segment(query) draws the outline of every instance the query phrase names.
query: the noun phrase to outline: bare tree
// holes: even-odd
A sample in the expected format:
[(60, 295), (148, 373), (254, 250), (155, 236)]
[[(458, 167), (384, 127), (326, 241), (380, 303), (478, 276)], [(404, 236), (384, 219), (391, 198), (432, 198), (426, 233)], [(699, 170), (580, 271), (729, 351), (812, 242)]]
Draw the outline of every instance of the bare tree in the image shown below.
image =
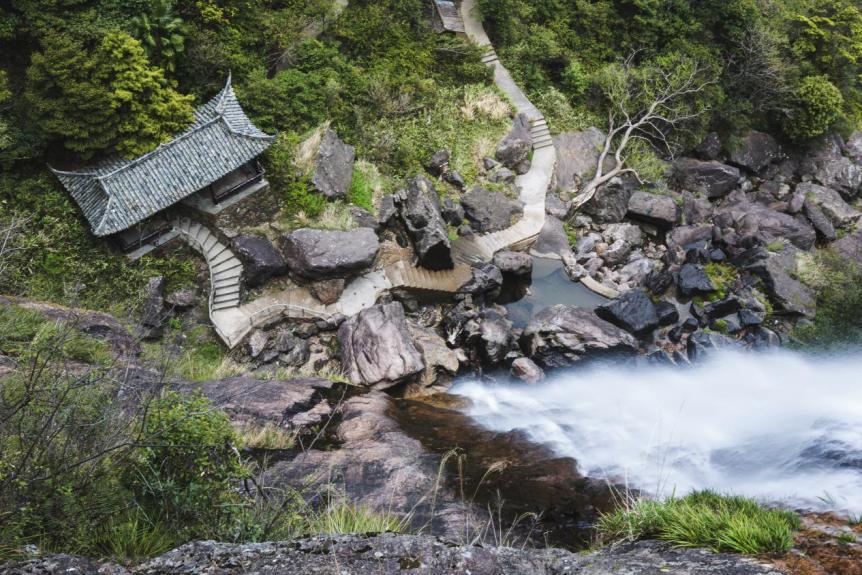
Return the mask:
[(636, 169), (626, 165), (627, 155), (635, 141), (643, 141), (666, 157), (673, 157), (677, 151), (677, 139), (688, 123), (706, 112), (706, 108), (698, 102), (696, 96), (718, 82), (716, 76), (710, 68), (693, 59), (682, 57), (673, 58), (664, 62), (635, 66), (636, 53), (632, 53), (625, 61), (608, 69), (602, 81), (603, 93), (609, 104), (608, 115), (608, 131), (596, 164), (595, 175), (582, 188), (573, 201), (572, 210), (576, 211), (592, 198), (600, 187), (618, 175), (629, 173), (640, 179)]

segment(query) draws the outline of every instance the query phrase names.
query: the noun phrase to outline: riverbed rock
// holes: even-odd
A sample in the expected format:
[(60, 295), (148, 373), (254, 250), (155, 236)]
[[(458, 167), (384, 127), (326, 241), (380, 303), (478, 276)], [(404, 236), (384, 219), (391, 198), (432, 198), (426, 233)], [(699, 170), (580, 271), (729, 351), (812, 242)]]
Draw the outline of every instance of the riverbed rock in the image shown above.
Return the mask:
[(786, 239), (802, 250), (811, 250), (816, 240), (816, 233), (813, 227), (803, 220), (756, 203), (741, 202), (726, 209), (726, 213), (732, 214), (736, 231), (741, 235), (749, 235), (760, 234), (765, 235), (767, 239)]
[(352, 383), (364, 385), (377, 389), (385, 389), (421, 372), (425, 367), (421, 354), (412, 342), (402, 305), (397, 302), (375, 305), (344, 321), (339, 328), (338, 333), (342, 363), (345, 373)]
[(420, 353), (425, 367), (415, 382), (410, 382), (404, 392), (404, 397), (414, 397), (443, 392), (447, 390), (451, 384), (452, 378), (458, 371), (460, 364), (457, 353), (446, 345), (446, 341), (432, 330), (409, 322), (409, 328), (414, 344)]
[(503, 274), (509, 274), (513, 276), (528, 276), (531, 274), (533, 265), (532, 257), (528, 254), (523, 252), (517, 252), (506, 250), (502, 250), (494, 254), (492, 262)]
[(441, 208), (441, 214), (445, 222), (449, 225), (456, 226), (460, 226), (463, 222), (465, 216), (465, 212), (463, 206), (450, 198), (446, 198), (442, 201)]
[(529, 384), (536, 384), (542, 381), (545, 377), (544, 371), (534, 362), (530, 359), (525, 357), (518, 357), (512, 363), (511, 370), (511, 374), (522, 381)]
[(409, 180), (407, 190), (402, 193), (401, 206), (401, 216), (414, 245), (419, 265), (432, 270), (452, 269), (453, 265), (447, 227), (441, 213), (439, 198), (431, 181), (421, 175)]
[(351, 184), (353, 175), (353, 165), (355, 158), (355, 148), (343, 142), (333, 130), (329, 129), (325, 131), (322, 137), (315, 160), (314, 170), (311, 180), (313, 188), (330, 200), (341, 199), (346, 196)]
[(711, 221), (714, 211), (713, 205), (708, 199), (694, 196), (690, 192), (683, 193), (682, 216), (682, 223), (689, 225), (700, 224)]
[(677, 280), (677, 285), (680, 295), (684, 297), (690, 297), (711, 294), (716, 289), (709, 277), (701, 266), (697, 264), (687, 263), (680, 268)]
[(470, 342), (478, 351), (483, 361), (488, 365), (497, 365), (503, 361), (514, 344), (514, 337), (512, 331), (512, 324), (503, 314), (492, 308), (486, 308), (479, 314), (479, 329), (477, 335), (470, 338)]
[(732, 349), (741, 347), (737, 341), (719, 333), (703, 331), (699, 330), (688, 337), (686, 348), (689, 362), (703, 361), (712, 352), (724, 349)]
[(303, 278), (314, 280), (349, 277), (371, 266), (379, 252), (379, 243), (376, 233), (371, 228), (359, 228), (347, 231), (337, 231), (302, 228), (283, 237), (283, 250), (286, 261), (290, 270)]
[(597, 316), (631, 333), (643, 337), (660, 325), (656, 307), (645, 290), (641, 289), (633, 289), (619, 296), (607, 304), (598, 307), (594, 310)]
[(563, 258), (573, 255), (571, 246), (563, 224), (560, 220), (551, 216), (547, 216), (542, 229), (536, 241), (531, 248), (531, 253), (536, 256), (557, 259)]
[(530, 132), (531, 123), (528, 117), (524, 114), (518, 114), (513, 122), (513, 127), (500, 143), (495, 152), (495, 158), (507, 167), (517, 171), (517, 167), (524, 161), (529, 159), (529, 155), (532, 150), (532, 138)]
[(806, 201), (810, 202), (821, 209), (826, 216), (830, 219), (835, 226), (843, 227), (855, 223), (862, 217), (862, 213), (856, 210), (847, 203), (838, 192), (832, 189), (807, 182), (796, 185), (796, 191), (804, 197)]
[(553, 137), (557, 158), (556, 170), (555, 174), (557, 187), (568, 192), (574, 191), (581, 186), (582, 179), (596, 170), (597, 161), (605, 139), (605, 134), (594, 126), (583, 131), (562, 133)]
[(463, 293), (472, 294), (476, 296), (487, 295), (492, 299), (498, 295), (503, 283), (503, 277), (499, 268), (492, 264), (482, 263), (478, 263), (473, 266), (471, 271), (472, 275), (470, 280), (458, 289), (458, 293)]
[(779, 252), (769, 252), (765, 258), (757, 259), (747, 264), (745, 269), (761, 279), (765, 290), (777, 307), (786, 311), (806, 316), (813, 316), (816, 308), (816, 302), (814, 290), (797, 279), (799, 271), (799, 257), (800, 251), (792, 246), (787, 246)]
[(629, 200), (627, 210), (627, 215), (632, 218), (645, 221), (660, 226), (668, 228), (673, 226), (677, 222), (678, 216), (678, 206), (672, 197), (664, 195), (653, 194), (647, 192), (637, 191), (632, 194)]
[(259, 236), (245, 235), (238, 235), (232, 241), (232, 246), (236, 254), (243, 263), (243, 271), (246, 285), (250, 287), (260, 286), (269, 278), (287, 273), (288, 269), (287, 264), (282, 256), (268, 239)]
[(758, 173), (769, 165), (783, 158), (782, 150), (775, 138), (768, 134), (756, 131), (750, 131), (736, 143), (730, 157), (731, 163), (745, 168), (754, 173)]
[(492, 192), (477, 185), (461, 197), (461, 203), (466, 217), (475, 231), (479, 233), (488, 233), (503, 230), (511, 225), (513, 216), (522, 212), (520, 203), (510, 200), (498, 192)]
[(742, 173), (736, 168), (713, 160), (709, 161), (703, 161), (692, 158), (680, 158), (674, 162), (674, 179), (678, 186), (683, 189), (703, 194), (712, 199), (723, 197), (737, 186)]
[(637, 352), (637, 341), (632, 335), (608, 322), (599, 318), (593, 311), (569, 305), (557, 304), (540, 311), (532, 319), (522, 335), (522, 347), (526, 355), (541, 365), (553, 368), (566, 367), (584, 359), (613, 355), (630, 356)]

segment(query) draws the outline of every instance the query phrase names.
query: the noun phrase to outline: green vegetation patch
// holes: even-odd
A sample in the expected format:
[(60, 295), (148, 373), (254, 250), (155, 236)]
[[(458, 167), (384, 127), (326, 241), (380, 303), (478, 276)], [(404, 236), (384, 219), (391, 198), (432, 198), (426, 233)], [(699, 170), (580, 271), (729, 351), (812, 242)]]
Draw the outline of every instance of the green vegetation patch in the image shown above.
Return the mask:
[(663, 501), (644, 499), (635, 500), (625, 507), (601, 516), (596, 526), (600, 536), (606, 542), (625, 540), (630, 541), (651, 538), (659, 539), (680, 547), (703, 547), (718, 552), (733, 552), (747, 554), (782, 552), (789, 550), (793, 544), (793, 533), (801, 527), (800, 519), (793, 512), (776, 509), (768, 509), (745, 497), (721, 495), (710, 491), (700, 491), (681, 498), (673, 498)]
[(817, 295), (816, 314), (812, 322), (803, 323), (794, 330), (793, 334), (804, 347), (835, 351), (854, 349), (862, 344), (862, 265), (828, 252), (818, 254), (803, 279), (815, 288)]
[(704, 265), (704, 270), (707, 275), (716, 289), (715, 293), (711, 295), (710, 300), (724, 299), (729, 294), (733, 286), (739, 278), (738, 272), (733, 266), (726, 264), (712, 262)]

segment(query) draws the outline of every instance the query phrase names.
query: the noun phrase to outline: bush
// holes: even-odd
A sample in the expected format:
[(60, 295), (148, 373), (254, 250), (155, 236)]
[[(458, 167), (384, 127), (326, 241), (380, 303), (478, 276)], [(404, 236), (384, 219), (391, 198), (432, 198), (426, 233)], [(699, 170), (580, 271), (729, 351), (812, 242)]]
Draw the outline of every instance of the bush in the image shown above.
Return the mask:
[(809, 139), (825, 134), (841, 118), (844, 100), (840, 90), (831, 83), (826, 76), (811, 76), (803, 79), (796, 90), (792, 110), (783, 123), (784, 132), (790, 137), (798, 141)]
[(742, 497), (721, 495), (708, 491), (699, 491), (679, 499), (673, 498), (663, 501), (640, 499), (630, 502), (627, 506), (601, 516), (596, 526), (600, 536), (605, 542), (656, 538), (680, 547), (704, 547), (717, 552), (732, 552), (748, 554), (755, 554), (787, 551), (793, 546), (793, 532), (801, 527), (800, 519), (792, 512), (762, 507), (754, 501)]
[(125, 472), (125, 482), (143, 510), (167, 524), (171, 530), (188, 538), (217, 536), (224, 530), (231, 531), (236, 518), (239, 504), (234, 488), (235, 483), (248, 473), (235, 447), (237, 438), (226, 414), (214, 408), (208, 399), (200, 395), (188, 397), (175, 392), (170, 392), (149, 406), (142, 423), (148, 444), (141, 448), (133, 466)]
[(802, 278), (814, 285), (817, 293), (816, 314), (812, 322), (801, 325), (794, 330), (794, 335), (804, 347), (835, 351), (857, 349), (862, 343), (862, 264), (842, 258), (836, 254), (824, 253), (817, 259), (814, 266), (813, 278)]

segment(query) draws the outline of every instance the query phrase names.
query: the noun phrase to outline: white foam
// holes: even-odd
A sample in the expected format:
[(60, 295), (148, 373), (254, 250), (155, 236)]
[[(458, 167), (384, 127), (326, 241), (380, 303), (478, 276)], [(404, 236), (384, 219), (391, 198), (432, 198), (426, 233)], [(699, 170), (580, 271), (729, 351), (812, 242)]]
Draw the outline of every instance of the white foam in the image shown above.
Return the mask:
[(707, 363), (688, 369), (665, 367), (609, 367), (570, 371), (533, 388), (522, 384), (487, 385), (474, 381), (459, 382), (452, 392), (472, 400), (468, 413), (485, 427), (500, 431), (522, 429), (535, 441), (548, 445), (560, 455), (575, 457), (583, 474), (622, 482), (660, 496), (707, 488), (808, 508), (825, 509), (862, 514), (862, 355), (818, 360), (788, 352), (761, 354), (733, 352), (713, 356)]

